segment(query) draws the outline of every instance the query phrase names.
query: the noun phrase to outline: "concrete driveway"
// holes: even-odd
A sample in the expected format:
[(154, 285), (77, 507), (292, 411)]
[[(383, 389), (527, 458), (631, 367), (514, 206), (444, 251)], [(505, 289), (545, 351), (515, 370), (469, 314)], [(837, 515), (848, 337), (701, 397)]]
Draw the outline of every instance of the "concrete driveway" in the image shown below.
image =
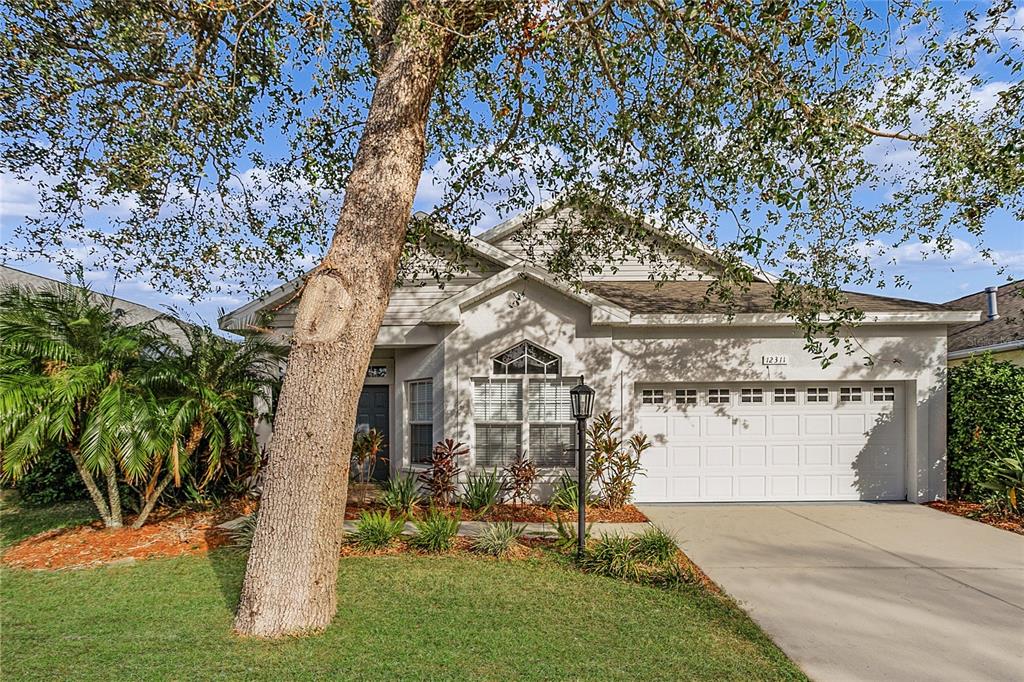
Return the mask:
[(652, 522), (674, 534), (685, 552), (746, 609), (783, 650), (814, 680), (1024, 680), (1024, 537), (914, 504), (837, 503), (815, 504), (640, 505)]

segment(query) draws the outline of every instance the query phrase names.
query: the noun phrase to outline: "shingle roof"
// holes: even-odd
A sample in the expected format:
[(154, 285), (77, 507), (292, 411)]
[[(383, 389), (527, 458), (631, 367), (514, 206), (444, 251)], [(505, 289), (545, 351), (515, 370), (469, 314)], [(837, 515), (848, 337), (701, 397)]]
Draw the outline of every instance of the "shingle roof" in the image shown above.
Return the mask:
[[(746, 313), (775, 313), (772, 297), (774, 285), (756, 282), (751, 284), (749, 290), (742, 292), (737, 289), (734, 303), (722, 302), (713, 294), (705, 305), (704, 298), (708, 291), (709, 281), (672, 281), (659, 284), (651, 281), (629, 281), (607, 282), (586, 282), (587, 289), (637, 314)], [(844, 291), (848, 303), (865, 312), (920, 312), (950, 310), (947, 305), (930, 303)]]
[[(187, 345), (187, 338), (182, 330), (170, 320), (167, 314), (155, 309), (125, 299), (94, 291), (92, 293), (95, 298), (110, 302), (114, 308), (123, 311), (125, 323), (134, 324), (156, 320), (155, 326), (177, 343), (183, 346)], [(0, 288), (15, 286), (31, 289), (51, 288), (62, 283), (51, 278), (33, 274), (7, 266), (0, 265)]]
[(1024, 340), (1024, 278), (1000, 287), (997, 296), (999, 318), (995, 320), (987, 320), (987, 295), (985, 291), (977, 292), (949, 302), (943, 305), (951, 308), (965, 310), (982, 310), (986, 314), (982, 321), (951, 326), (949, 330), (948, 351), (964, 350)]

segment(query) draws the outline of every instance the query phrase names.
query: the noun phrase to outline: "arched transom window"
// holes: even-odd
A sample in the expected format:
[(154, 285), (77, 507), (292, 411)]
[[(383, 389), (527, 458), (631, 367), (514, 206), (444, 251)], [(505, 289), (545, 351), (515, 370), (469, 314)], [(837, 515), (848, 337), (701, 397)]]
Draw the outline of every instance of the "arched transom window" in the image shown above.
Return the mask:
[(475, 425), (475, 447), (474, 458), (476, 466), (488, 468), (507, 466), (520, 454), (527, 453), (536, 465), (543, 468), (571, 468), (574, 464), (575, 427), (571, 415), (569, 391), (579, 379), (561, 376), (561, 358), (527, 340), (492, 357), (492, 376), (474, 378), (473, 410)]
[(499, 354), (493, 358), (493, 374), (498, 375), (519, 375), (526, 374), (559, 375), (561, 371), (561, 362), (559, 357), (528, 341), (524, 341), (519, 344)]

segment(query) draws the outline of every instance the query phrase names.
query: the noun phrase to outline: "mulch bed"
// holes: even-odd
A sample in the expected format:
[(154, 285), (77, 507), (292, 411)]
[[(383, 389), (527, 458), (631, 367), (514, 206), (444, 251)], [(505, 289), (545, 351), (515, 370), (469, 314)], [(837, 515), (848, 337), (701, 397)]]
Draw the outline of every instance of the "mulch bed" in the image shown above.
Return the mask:
[(1008, 531), (1024, 535), (1024, 516), (1015, 516), (997, 513), (990, 510), (983, 504), (954, 500), (929, 502), (928, 506), (941, 511), (984, 523)]
[[(577, 516), (575, 511), (555, 511), (545, 506), (529, 504), (521, 505), (500, 504), (494, 506), (482, 514), (454, 506), (437, 508), (449, 516), (461, 515), (463, 521), (511, 521), (519, 523), (554, 523), (560, 516), (564, 522), (575, 521)], [(649, 520), (635, 505), (627, 505), (621, 509), (615, 510), (599, 507), (587, 507), (587, 520), (600, 523), (644, 523)], [(350, 499), (346, 507), (345, 516), (346, 520), (357, 520), (363, 511), (386, 511), (383, 506), (375, 502), (363, 503)]]
[[(393, 556), (406, 554), (427, 555), (437, 556), (438, 553), (428, 552), (417, 549), (409, 545), (405, 538), (395, 540), (388, 546), (383, 548), (371, 550), (361, 549), (353, 543), (343, 543), (340, 554), (342, 558), (357, 557)], [(544, 550), (552, 546), (554, 541), (546, 538), (520, 538), (516, 546), (507, 554), (500, 559), (516, 559), (539, 558), (544, 555)], [(498, 559), (500, 558), (472, 551), (472, 538), (463, 536), (456, 536), (453, 540), (453, 548), (441, 555), (471, 555), (475, 557)]]
[(142, 528), (136, 530), (128, 527), (133, 519), (125, 519), (126, 527), (119, 529), (106, 529), (100, 521), (87, 525), (48, 531), (28, 538), (7, 550), (2, 557), (3, 564), (17, 568), (50, 570), (87, 568), (107, 564), (129, 563), (142, 559), (201, 554), (232, 541), (227, 532), (215, 527), (220, 523), (250, 512), (254, 506), (251, 501), (242, 500), (227, 504), (213, 511), (185, 512), (164, 510), (150, 517)]

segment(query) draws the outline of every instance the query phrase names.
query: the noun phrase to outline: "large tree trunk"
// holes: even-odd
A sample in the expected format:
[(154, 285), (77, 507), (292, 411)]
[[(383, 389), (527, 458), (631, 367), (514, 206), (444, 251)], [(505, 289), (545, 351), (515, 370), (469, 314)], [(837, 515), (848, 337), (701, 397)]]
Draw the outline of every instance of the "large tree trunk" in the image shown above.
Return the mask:
[(347, 186), (339, 222), (325, 259), (306, 281), (298, 308), (287, 371), (276, 416), (262, 498), (235, 625), (239, 634), (269, 637), (320, 630), (328, 625), (336, 611), (336, 584), (349, 461), (357, 403), (376, 336), (388, 304), (425, 155), (425, 127), (429, 106), (450, 45), (449, 38), (436, 29), (409, 29), (385, 51), (362, 139)]

